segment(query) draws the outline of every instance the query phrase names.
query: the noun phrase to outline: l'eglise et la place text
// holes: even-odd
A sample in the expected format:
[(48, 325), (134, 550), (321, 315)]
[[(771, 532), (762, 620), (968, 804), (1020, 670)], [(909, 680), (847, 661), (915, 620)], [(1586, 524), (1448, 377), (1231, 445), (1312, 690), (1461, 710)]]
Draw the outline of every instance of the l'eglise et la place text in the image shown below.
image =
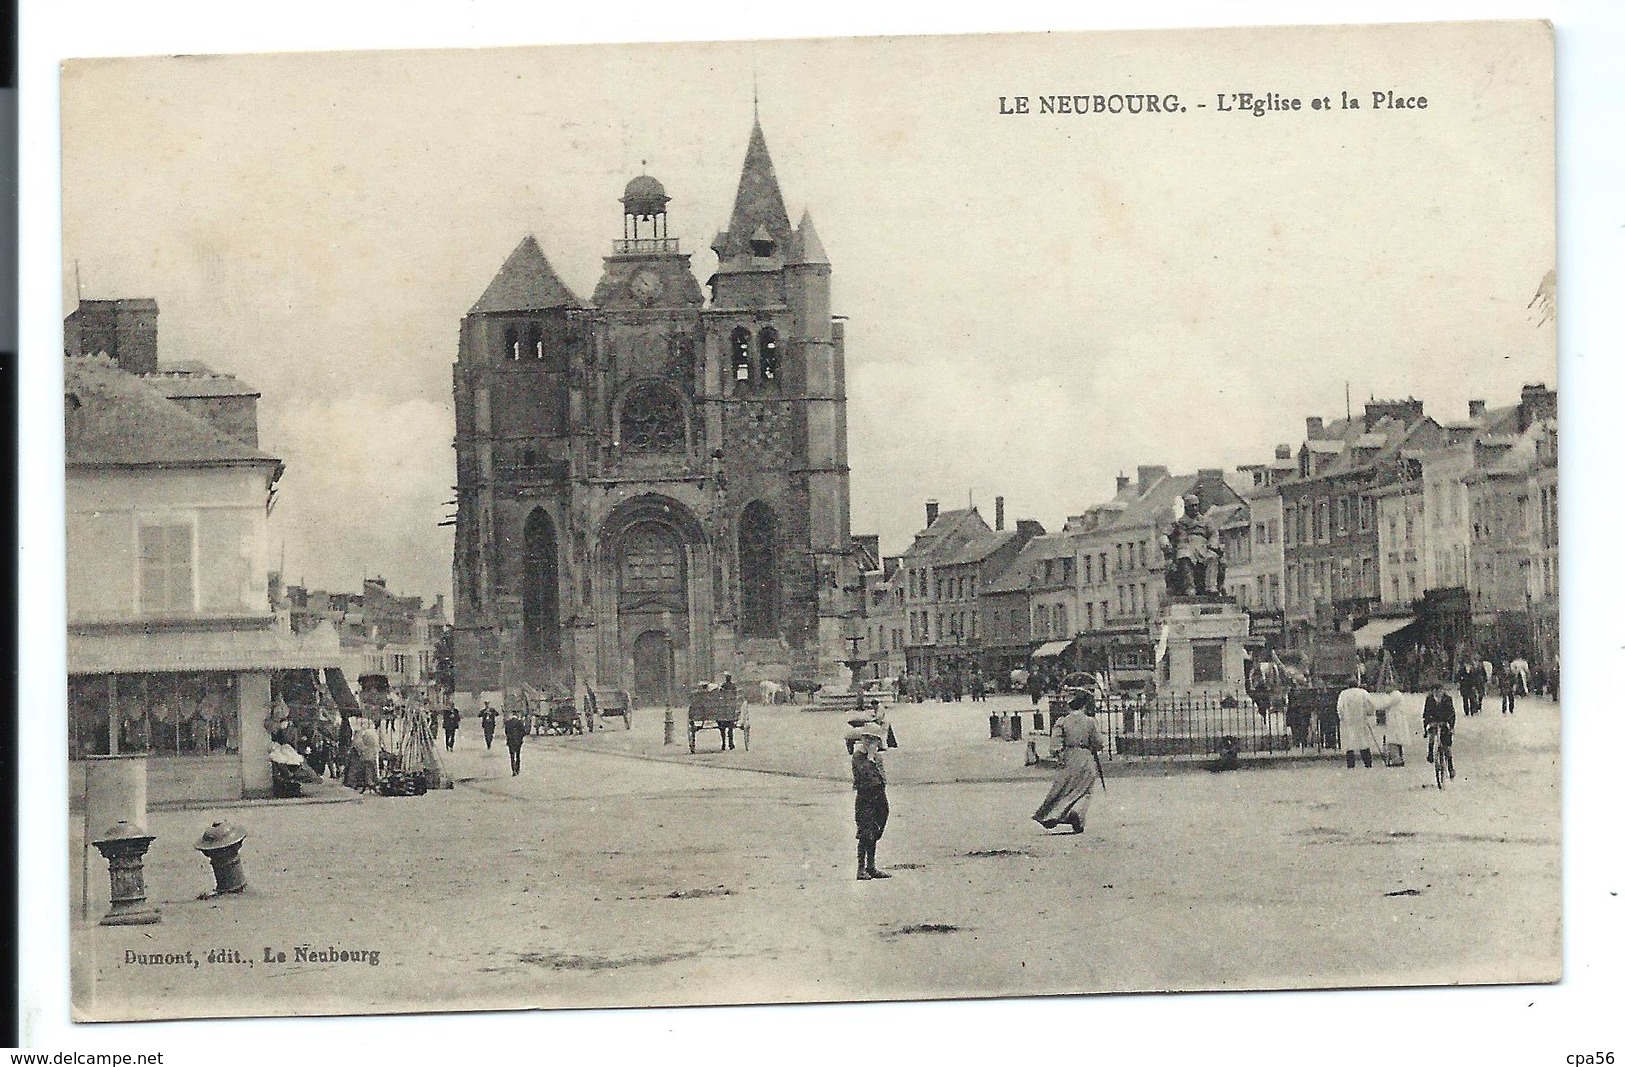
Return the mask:
[[(1392, 111), (1427, 110), (1429, 103), (1427, 96), (1409, 94), (1392, 89), (1370, 91), (1368, 105), (1362, 103), (1362, 94), (1342, 89), (1335, 100), (1331, 95), (1319, 95), (1307, 98), (1276, 92), (1216, 92), (1212, 107), (1205, 101), (1195, 102), (1194, 108), (1218, 113), (1239, 112), (1261, 117), (1271, 113), (1304, 111)], [(1175, 93), (1114, 93), (1110, 94), (1056, 94), (1032, 96), (1022, 95), (998, 97), (998, 114), (1008, 116), (1047, 115), (1159, 115), (1188, 113), (1190, 107)]]

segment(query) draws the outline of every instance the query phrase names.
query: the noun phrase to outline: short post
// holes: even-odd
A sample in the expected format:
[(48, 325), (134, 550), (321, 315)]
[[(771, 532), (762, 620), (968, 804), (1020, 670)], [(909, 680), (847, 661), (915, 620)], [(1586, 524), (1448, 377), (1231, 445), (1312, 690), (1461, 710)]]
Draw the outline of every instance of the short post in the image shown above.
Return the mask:
[(100, 921), (100, 925), (112, 926), (153, 924), (161, 921), (159, 910), (147, 905), (143, 867), (144, 857), (154, 838), (143, 829), (121, 820), (92, 843), (109, 863), (111, 909)]
[(247, 887), (240, 852), (247, 835), (223, 819), (214, 823), (203, 833), (195, 847), (210, 861), (216, 882), (215, 889), (200, 895), (198, 899), (203, 900), (222, 895), (241, 893)]
[(673, 711), (669, 705), (665, 710), (664, 721), (664, 737), (663, 744), (668, 746), (675, 743), (675, 721)]

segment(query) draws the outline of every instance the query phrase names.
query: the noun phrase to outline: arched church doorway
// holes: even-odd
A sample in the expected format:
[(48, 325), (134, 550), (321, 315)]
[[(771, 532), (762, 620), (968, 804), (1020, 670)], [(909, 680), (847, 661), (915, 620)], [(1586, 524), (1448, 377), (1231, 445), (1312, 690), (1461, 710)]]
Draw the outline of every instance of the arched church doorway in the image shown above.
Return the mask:
[(559, 576), (557, 544), (553, 524), (543, 507), (535, 507), (527, 519), (524, 530), (523, 582), (522, 593), (524, 660), (528, 681), (540, 685), (548, 684), (561, 665)]
[(633, 647), (633, 700), (640, 705), (668, 704), (672, 696), (672, 681), (674, 672), (673, 651), (670, 637), (663, 631), (645, 631), (636, 638)]

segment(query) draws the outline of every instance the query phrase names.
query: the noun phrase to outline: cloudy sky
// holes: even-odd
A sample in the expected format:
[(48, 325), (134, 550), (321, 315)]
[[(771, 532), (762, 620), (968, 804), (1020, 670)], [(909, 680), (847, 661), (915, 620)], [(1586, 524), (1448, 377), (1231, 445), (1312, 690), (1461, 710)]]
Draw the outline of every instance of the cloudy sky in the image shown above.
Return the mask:
[[(1302, 437), (1304, 415), (1341, 416), (1345, 397), (1417, 395), (1440, 417), (1460, 417), (1470, 397), (1508, 403), (1525, 381), (1555, 381), (1555, 336), (1526, 306), (1554, 261), (1550, 46), (1538, 27), (1474, 26), (961, 38), (108, 60), (71, 65), (63, 73), (64, 299), (151, 295), (159, 300), (161, 359), (201, 359), (260, 388), (262, 444), (289, 463), (272, 525), (291, 580), (346, 588), (377, 572), (408, 593), (450, 593), (451, 529), (437, 527), (453, 480), (451, 378), (459, 320), (521, 237), (533, 232), (565, 280), (585, 298), (620, 227), (618, 195), (644, 161), (672, 195), (671, 223), (702, 280), (715, 264), (707, 244), (727, 217), (750, 126), (752, 88), (792, 218), (810, 208), (834, 266), (835, 305), (847, 322), (854, 530), (879, 532), (886, 552), (904, 548), (931, 496), (949, 506), (1006, 495), (1011, 513), (1051, 526), (1110, 493), (1112, 475), (1138, 465), (1235, 466)], [(1175, 92), (1188, 110), (1178, 115), (999, 115), (1000, 96)], [(1298, 96), (1303, 110), (1262, 115), (1217, 111), (1219, 93)], [(1371, 110), (1375, 90), (1428, 98), (1427, 110)], [(1362, 100), (1360, 112), (1339, 107), (1344, 89)]]

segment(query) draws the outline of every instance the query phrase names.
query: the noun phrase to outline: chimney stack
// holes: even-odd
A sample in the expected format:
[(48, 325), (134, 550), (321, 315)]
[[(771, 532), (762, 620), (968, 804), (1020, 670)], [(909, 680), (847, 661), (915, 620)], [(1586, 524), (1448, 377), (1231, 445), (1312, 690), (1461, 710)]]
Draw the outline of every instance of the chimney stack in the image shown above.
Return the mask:
[(928, 499), (925, 503), (926, 524), (927, 528), (934, 524), (937, 519), (939, 512), (939, 504), (937, 500), (933, 499)]
[(1306, 418), (1306, 437), (1311, 440), (1318, 440), (1324, 429), (1323, 418), (1316, 416), (1310, 416)]
[(1289, 460), (1292, 456), (1292, 450), (1289, 444), (1282, 444), (1275, 445), (1274, 458), (1278, 460)]
[(995, 498), (995, 531), (1003, 531), (1005, 527), (1005, 500), (1002, 495)]
[(1468, 415), (1470, 419), (1477, 420), (1484, 418), (1487, 407), (1486, 401), (1482, 399), (1473, 399), (1468, 401)]
[(1116, 478), (1116, 488), (1117, 492), (1121, 492), (1127, 489), (1131, 481), (1126, 474), (1119, 473)]
[(1137, 468), (1137, 487), (1139, 495), (1143, 495), (1159, 480), (1169, 476), (1169, 470), (1166, 466), (1158, 465), (1142, 465)]

